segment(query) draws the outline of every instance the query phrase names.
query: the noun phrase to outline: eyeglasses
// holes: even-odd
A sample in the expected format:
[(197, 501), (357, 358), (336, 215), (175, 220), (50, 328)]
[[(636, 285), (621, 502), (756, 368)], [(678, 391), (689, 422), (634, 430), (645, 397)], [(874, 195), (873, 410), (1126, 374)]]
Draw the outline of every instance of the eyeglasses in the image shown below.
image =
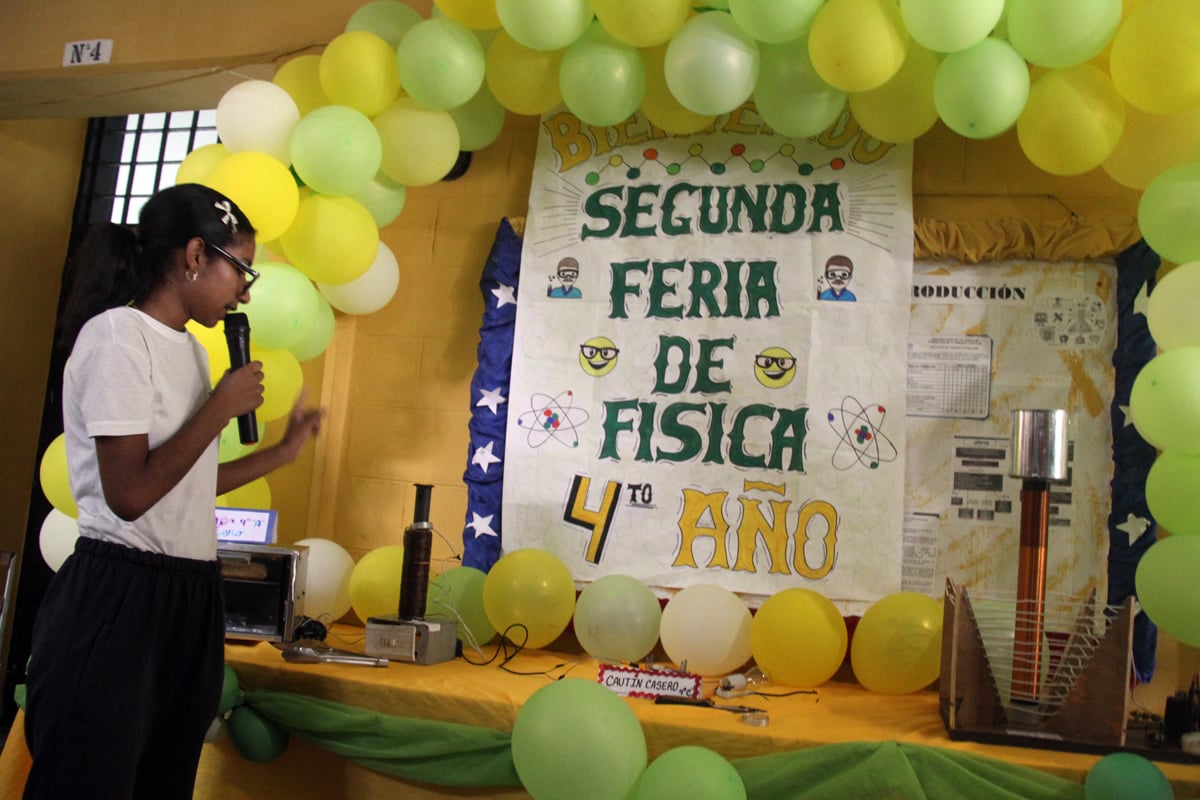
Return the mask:
[(597, 347), (589, 345), (581, 345), (580, 350), (583, 357), (590, 360), (596, 358), (598, 355), (605, 360), (610, 360), (616, 357), (619, 352), (618, 348), (602, 347)]
[(234, 256), (223, 248), (212, 243), (206, 241), (205, 244), (219, 255), (228, 261), (238, 270), (246, 276), (246, 283), (242, 290), (247, 292), (260, 276), (259, 272), (253, 268), (250, 264), (239, 258)]
[(832, 280), (848, 281), (851, 277), (851, 273), (849, 270), (835, 269), (826, 270), (826, 277)]
[(755, 363), (759, 368), (768, 369), (773, 365), (782, 370), (791, 370), (795, 365), (795, 359), (790, 357), (778, 357), (762, 355), (755, 356)]

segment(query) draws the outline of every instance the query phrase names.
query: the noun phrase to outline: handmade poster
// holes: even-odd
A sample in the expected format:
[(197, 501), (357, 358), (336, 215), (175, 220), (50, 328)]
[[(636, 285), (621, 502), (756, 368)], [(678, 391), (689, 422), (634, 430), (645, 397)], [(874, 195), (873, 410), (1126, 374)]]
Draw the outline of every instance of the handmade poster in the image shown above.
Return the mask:
[(775, 134), (745, 108), (707, 132), (670, 138), (639, 116), (618, 128), (592, 129), (565, 112), (542, 118), (522, 253), (505, 445), (503, 505), (504, 551), (536, 546), (558, 555), (581, 583), (619, 572), (663, 591), (709, 582), (743, 594), (751, 604), (788, 587), (811, 587), (853, 614), (901, 586), (907, 353), (912, 271), (911, 146), (883, 145), (860, 133), (848, 116), (816, 139), (796, 141)]
[(1105, 602), (1109, 545), (1110, 483), (1113, 475), (1111, 401), (1114, 393), (1112, 356), (1116, 343), (1116, 268), (1111, 262), (1051, 263), (1010, 261), (975, 265), (918, 263), (914, 266), (913, 301), (909, 338), (908, 507), (904, 555), (904, 589), (940, 595), (947, 577), (969, 588), (973, 595), (1016, 596), (1021, 480), (1011, 475), (1011, 414), (1020, 409), (1066, 409), (1068, 422), (1068, 481), (1051, 484), (1047, 552), (1047, 593), (1060, 598), (1082, 600), (1094, 589), (1100, 604)]

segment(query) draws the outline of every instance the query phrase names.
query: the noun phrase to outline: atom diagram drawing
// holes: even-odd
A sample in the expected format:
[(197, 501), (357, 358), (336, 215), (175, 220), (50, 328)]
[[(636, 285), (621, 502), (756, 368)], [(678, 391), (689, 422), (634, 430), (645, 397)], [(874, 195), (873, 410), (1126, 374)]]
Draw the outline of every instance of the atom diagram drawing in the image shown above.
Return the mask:
[(585, 409), (573, 406), (573, 391), (567, 390), (553, 397), (547, 394), (536, 393), (531, 396), (529, 410), (522, 413), (517, 420), (517, 425), (527, 431), (526, 443), (533, 448), (539, 448), (549, 441), (554, 441), (566, 447), (575, 448), (580, 445), (579, 428), (589, 420), (590, 416)]
[(840, 408), (829, 411), (827, 417), (830, 427), (839, 439), (831, 460), (832, 466), (839, 471), (845, 471), (857, 465), (870, 469), (877, 469), (881, 464), (896, 460), (899, 451), (881, 429), (887, 414), (885, 406), (879, 405), (866, 409), (854, 398), (847, 396), (843, 400)]

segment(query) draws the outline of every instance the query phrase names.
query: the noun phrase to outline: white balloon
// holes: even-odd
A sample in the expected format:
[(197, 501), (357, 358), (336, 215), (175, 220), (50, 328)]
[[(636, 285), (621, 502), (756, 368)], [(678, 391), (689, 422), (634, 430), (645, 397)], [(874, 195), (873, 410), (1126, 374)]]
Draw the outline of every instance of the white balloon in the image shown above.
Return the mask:
[(264, 153), (287, 165), (291, 163), (290, 146), (291, 133), (301, 117), (297, 104), (285, 89), (270, 81), (250, 80), (236, 85), (227, 91), (218, 102), (216, 117), (218, 135), (230, 152), (252, 151)]
[(295, 543), (308, 547), (305, 593), (302, 613), (306, 616), (328, 623), (336, 622), (351, 609), (349, 586), (351, 573), (355, 563), (351, 555), (335, 541), (322, 538), (306, 538)]
[(663, 610), (660, 623), (660, 640), (665, 652), (674, 663), (682, 666), (685, 661), (687, 671), (705, 676), (723, 675), (736, 670), (752, 657), (750, 634), (752, 617), (745, 603), (733, 592), (719, 586), (702, 584), (685, 588), (671, 598)]
[(356, 279), (347, 283), (339, 284), (318, 283), (318, 288), (333, 307), (347, 314), (364, 315), (378, 311), (390, 302), (398, 287), (399, 279), (398, 265), (394, 254), (384, 243), (380, 242), (375, 260), (363, 275)]
[(76, 519), (56, 509), (52, 509), (44, 520), (40, 530), (39, 548), (44, 560), (53, 571), (57, 572), (70, 554), (74, 551), (75, 543), (79, 536), (78, 523)]

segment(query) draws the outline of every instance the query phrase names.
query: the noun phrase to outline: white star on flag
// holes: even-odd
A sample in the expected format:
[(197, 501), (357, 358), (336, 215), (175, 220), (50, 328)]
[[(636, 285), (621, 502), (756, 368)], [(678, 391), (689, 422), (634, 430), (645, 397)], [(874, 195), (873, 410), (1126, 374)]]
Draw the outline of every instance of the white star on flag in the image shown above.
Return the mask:
[(483, 447), (477, 448), (472, 457), (472, 464), (480, 467), (486, 475), (490, 466), (501, 461), (498, 457), (493, 454), (494, 442), (490, 441)]
[(1138, 292), (1134, 299), (1133, 308), (1134, 313), (1146, 316), (1146, 311), (1148, 304), (1149, 296), (1147, 290), (1147, 284), (1143, 283), (1139, 288)]
[(500, 308), (507, 304), (511, 304), (516, 305), (515, 292), (514, 287), (501, 283), (497, 288), (490, 291), (497, 300), (497, 308)]
[(1143, 518), (1132, 513), (1128, 513), (1126, 521), (1115, 526), (1118, 529), (1128, 534), (1130, 546), (1136, 541), (1150, 528), (1150, 521)]
[(492, 529), (491, 525), (494, 515), (482, 516), (472, 511), (472, 521), (465, 526), (474, 531), (477, 537), (486, 536), (498, 537), (497, 532)]
[(1123, 427), (1128, 427), (1134, 424), (1130, 411), (1130, 405), (1122, 405), (1118, 404), (1118, 408), (1124, 419)]
[(506, 399), (502, 396), (500, 387), (493, 389), (483, 389), (481, 393), (482, 395), (481, 399), (477, 401), (476, 407), (488, 407), (494, 415), (498, 413), (498, 406), (506, 402)]

